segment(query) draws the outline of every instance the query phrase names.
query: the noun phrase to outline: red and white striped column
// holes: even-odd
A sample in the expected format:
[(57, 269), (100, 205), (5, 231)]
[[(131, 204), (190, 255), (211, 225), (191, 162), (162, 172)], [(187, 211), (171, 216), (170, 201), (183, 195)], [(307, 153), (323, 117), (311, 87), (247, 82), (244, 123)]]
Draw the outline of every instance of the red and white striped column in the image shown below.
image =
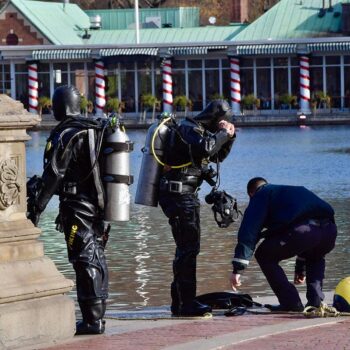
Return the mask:
[(300, 112), (308, 114), (311, 113), (310, 106), (310, 58), (307, 56), (303, 55), (299, 57), (300, 69)]
[(33, 62), (28, 64), (28, 95), (29, 101), (28, 99), (29, 107), (29, 112), (34, 114), (38, 114), (38, 64)]
[(240, 63), (239, 58), (235, 57), (230, 57), (230, 83), (231, 107), (234, 114), (235, 115), (240, 115), (241, 113), (241, 92), (240, 71)]
[(163, 112), (165, 112), (172, 113), (173, 109), (173, 94), (172, 71), (171, 60), (166, 58), (163, 62), (162, 73), (162, 78), (163, 100)]
[(106, 104), (105, 89), (105, 77), (104, 72), (105, 68), (104, 63), (103, 61), (96, 61), (95, 64), (95, 105), (96, 115), (102, 116), (104, 112), (104, 108)]

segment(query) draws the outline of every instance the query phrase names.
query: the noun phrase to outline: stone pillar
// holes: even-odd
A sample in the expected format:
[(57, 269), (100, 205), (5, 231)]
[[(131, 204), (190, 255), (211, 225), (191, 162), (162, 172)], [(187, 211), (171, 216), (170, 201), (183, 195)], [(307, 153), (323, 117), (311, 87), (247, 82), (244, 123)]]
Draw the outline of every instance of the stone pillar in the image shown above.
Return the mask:
[(95, 103), (96, 115), (101, 116), (103, 115), (103, 111), (106, 104), (105, 89), (105, 80), (104, 69), (105, 69), (103, 61), (96, 61), (95, 64)]
[(230, 85), (231, 103), (231, 107), (233, 112), (235, 116), (241, 115), (241, 92), (240, 71), (240, 62), (238, 57), (230, 57)]
[(171, 59), (166, 59), (163, 61), (162, 72), (162, 78), (163, 100), (163, 111), (165, 112), (172, 113), (173, 109), (173, 93), (172, 86), (173, 88), (172, 77), (172, 70)]
[(39, 123), (40, 118), (24, 110), (22, 104), (5, 95), (0, 95), (0, 277), (0, 349), (7, 349), (27, 347), (34, 348), (35, 345), (55, 343), (71, 338), (75, 331), (75, 312), (74, 301), (64, 294), (71, 290), (73, 282), (67, 279), (59, 272), (52, 261), (44, 255), (43, 243), (38, 240), (41, 230), (33, 225), (26, 217), (26, 167), (25, 144), (29, 137), (25, 130)]

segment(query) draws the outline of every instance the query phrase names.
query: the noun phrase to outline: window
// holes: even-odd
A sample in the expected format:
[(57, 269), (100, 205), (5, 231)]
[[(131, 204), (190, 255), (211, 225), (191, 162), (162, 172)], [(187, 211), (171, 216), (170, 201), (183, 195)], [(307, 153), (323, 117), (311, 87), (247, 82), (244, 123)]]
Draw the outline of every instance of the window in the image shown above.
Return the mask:
[(202, 71), (200, 70), (188, 70), (189, 93), (189, 99), (192, 101), (193, 105), (193, 110), (195, 111), (199, 111), (203, 109), (203, 105), (202, 84), (203, 84), (202, 77)]
[(78, 89), (82, 95), (86, 96), (87, 93), (85, 85), (85, 78), (84, 63), (82, 62), (80, 63), (71, 63), (70, 66), (70, 80), (71, 84), (75, 86)]
[(121, 87), (121, 92), (122, 100), (125, 104), (125, 112), (135, 112), (136, 108), (135, 84), (135, 68), (134, 62), (122, 62), (120, 71)]
[(6, 40), (6, 45), (18, 45), (19, 40), (17, 35), (13, 33), (11, 33), (7, 35)]

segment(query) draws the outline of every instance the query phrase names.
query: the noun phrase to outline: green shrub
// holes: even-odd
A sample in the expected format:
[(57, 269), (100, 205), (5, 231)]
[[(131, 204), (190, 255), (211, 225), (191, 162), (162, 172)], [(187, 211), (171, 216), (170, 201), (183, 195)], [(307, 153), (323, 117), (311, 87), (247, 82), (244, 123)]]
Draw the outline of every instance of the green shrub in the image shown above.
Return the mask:
[(279, 96), (278, 101), (282, 104), (290, 106), (295, 106), (297, 103), (297, 97), (294, 95), (292, 95), (287, 93), (285, 94), (281, 94), (283, 95)]
[(145, 94), (141, 96), (141, 103), (144, 109), (157, 108), (161, 107), (160, 106), (160, 102), (156, 97), (151, 94)]
[(49, 113), (51, 110), (52, 106), (52, 102), (50, 98), (46, 96), (42, 96), (38, 98), (39, 115), (40, 114), (41, 116), (43, 112), (45, 113)]
[(250, 95), (243, 96), (242, 100), (242, 104), (244, 108), (249, 109), (253, 109), (253, 107), (259, 108), (260, 106), (260, 99), (256, 98), (253, 94), (248, 94)]
[(122, 112), (121, 111), (124, 107), (124, 103), (117, 98), (115, 97), (113, 98), (109, 98), (106, 103), (106, 109), (108, 113), (112, 113), (113, 112), (118, 113)]
[(326, 93), (322, 91), (316, 91), (315, 94), (315, 98), (319, 106), (322, 104), (326, 105), (327, 108), (330, 108), (331, 104), (331, 97)]
[(82, 114), (92, 113), (93, 109), (93, 103), (92, 101), (87, 99), (84, 95), (81, 95), (80, 108)]
[(186, 108), (186, 107), (190, 109), (192, 108), (192, 101), (189, 99), (184, 95), (179, 95), (174, 98), (173, 103), (174, 107), (176, 107), (180, 110), (184, 111)]
[(222, 95), (218, 93), (215, 93), (211, 95), (210, 94), (209, 99), (210, 101), (217, 100), (225, 100), (225, 97)]

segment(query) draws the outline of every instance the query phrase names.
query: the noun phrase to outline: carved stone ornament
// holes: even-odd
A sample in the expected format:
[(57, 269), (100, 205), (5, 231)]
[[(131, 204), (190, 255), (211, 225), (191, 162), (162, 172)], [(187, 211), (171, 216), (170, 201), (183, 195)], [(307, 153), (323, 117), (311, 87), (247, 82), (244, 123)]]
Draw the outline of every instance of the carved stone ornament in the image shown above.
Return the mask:
[(18, 168), (14, 160), (10, 159), (5, 159), (0, 162), (0, 210), (4, 210), (15, 203), (18, 197), (19, 197), (20, 187), (17, 181), (18, 175)]

